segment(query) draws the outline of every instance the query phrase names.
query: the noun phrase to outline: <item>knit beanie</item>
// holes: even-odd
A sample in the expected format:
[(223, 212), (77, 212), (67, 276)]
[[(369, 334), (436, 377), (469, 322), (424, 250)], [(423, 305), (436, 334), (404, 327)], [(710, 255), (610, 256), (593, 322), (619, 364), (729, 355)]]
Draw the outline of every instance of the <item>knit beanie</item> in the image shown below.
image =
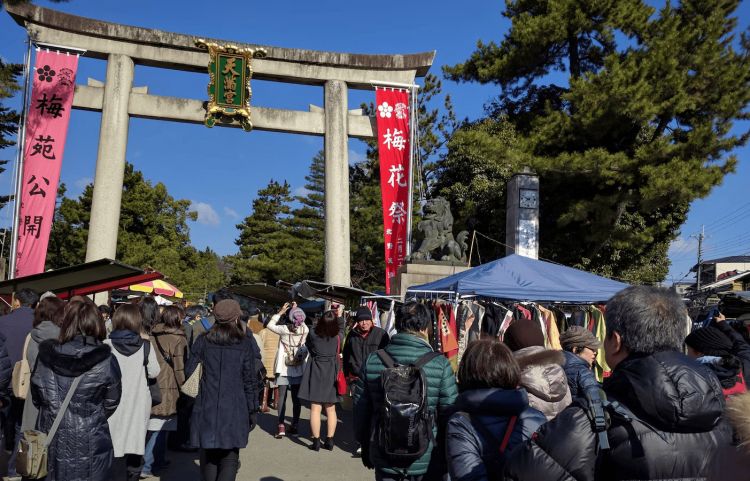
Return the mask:
[(731, 339), (718, 329), (714, 327), (710, 326), (697, 329), (690, 333), (685, 340), (685, 344), (698, 352), (711, 356), (723, 356), (731, 354), (732, 347), (732, 343)]
[(538, 323), (531, 320), (523, 319), (513, 322), (505, 332), (503, 340), (509, 349), (514, 352), (521, 349), (532, 346), (540, 346), (544, 347), (544, 335)]
[(563, 350), (571, 351), (575, 348), (588, 348), (596, 352), (601, 346), (601, 342), (592, 333), (582, 326), (572, 326), (560, 335), (560, 342)]
[(364, 306), (359, 306), (356, 312), (356, 321), (368, 320), (372, 320), (372, 313), (368, 307)]
[(295, 327), (299, 327), (306, 319), (306, 315), (304, 311), (298, 307), (294, 307), (296, 308), (291, 309), (289, 313), (289, 320), (293, 323)]

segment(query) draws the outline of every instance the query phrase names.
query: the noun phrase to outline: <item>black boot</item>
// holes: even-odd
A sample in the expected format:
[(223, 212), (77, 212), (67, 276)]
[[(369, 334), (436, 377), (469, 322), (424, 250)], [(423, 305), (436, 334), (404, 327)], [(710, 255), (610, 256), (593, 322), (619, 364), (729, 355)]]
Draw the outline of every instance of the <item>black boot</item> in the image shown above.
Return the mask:
[(313, 443), (309, 448), (314, 451), (319, 451), (321, 446), (320, 438), (312, 438)]
[(332, 451), (334, 446), (334, 438), (332, 437), (328, 437), (323, 445), (324, 449), (326, 449), (330, 451)]

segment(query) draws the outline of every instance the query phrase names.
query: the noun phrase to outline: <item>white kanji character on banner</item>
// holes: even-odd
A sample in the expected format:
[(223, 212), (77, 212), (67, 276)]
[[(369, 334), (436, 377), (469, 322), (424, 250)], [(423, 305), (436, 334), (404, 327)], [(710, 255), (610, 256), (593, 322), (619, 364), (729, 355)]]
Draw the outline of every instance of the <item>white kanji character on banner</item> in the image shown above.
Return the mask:
[(383, 144), (387, 146), (390, 151), (392, 146), (399, 151), (404, 150), (407, 138), (403, 137), (403, 132), (395, 128), (392, 134), (389, 127), (384, 135), (383, 133)]
[(404, 202), (393, 202), (389, 209), (389, 215), (395, 223), (399, 224), (403, 223), (404, 220), (407, 214), (404, 206)]
[(393, 248), (393, 244), (389, 242), (389, 243), (386, 244), (386, 248), (390, 250), (391, 249)]
[(407, 181), (405, 178), (403, 165), (400, 164), (396, 165), (392, 165), (389, 170), (390, 176), (388, 182), (394, 189), (397, 185), (400, 187), (407, 187)]
[(386, 229), (386, 235), (392, 235), (392, 229)]

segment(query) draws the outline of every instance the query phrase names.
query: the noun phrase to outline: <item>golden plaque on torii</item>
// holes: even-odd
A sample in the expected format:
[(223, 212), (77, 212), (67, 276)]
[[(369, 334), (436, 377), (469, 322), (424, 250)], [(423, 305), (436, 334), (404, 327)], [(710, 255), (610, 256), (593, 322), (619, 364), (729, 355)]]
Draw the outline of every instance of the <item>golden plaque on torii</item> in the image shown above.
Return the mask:
[(197, 46), (208, 50), (209, 56), (208, 70), (209, 74), (208, 95), (208, 104), (204, 122), (207, 127), (212, 127), (216, 124), (217, 120), (226, 121), (236, 118), (244, 131), (250, 131), (253, 127), (251, 120), (250, 101), (252, 94), (250, 83), (252, 76), (252, 58), (264, 58), (267, 54), (265, 49), (240, 48), (233, 45), (220, 45), (200, 39), (195, 42)]

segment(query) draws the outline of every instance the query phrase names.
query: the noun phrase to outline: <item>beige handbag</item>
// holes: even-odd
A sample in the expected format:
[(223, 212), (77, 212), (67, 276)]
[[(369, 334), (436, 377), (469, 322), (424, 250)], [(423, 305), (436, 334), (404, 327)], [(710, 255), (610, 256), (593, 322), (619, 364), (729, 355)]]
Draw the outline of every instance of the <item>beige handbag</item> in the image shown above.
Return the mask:
[(26, 399), (28, 395), (29, 390), (31, 373), (29, 364), (27, 360), (27, 353), (30, 340), (30, 334), (26, 336), (21, 360), (15, 363), (12, 374), (12, 388), (13, 396), (19, 399)]
[(196, 368), (189, 378), (185, 380), (185, 381), (181, 388), (181, 392), (186, 395), (192, 398), (196, 398), (199, 392), (200, 382), (202, 374), (202, 363), (198, 363)]

